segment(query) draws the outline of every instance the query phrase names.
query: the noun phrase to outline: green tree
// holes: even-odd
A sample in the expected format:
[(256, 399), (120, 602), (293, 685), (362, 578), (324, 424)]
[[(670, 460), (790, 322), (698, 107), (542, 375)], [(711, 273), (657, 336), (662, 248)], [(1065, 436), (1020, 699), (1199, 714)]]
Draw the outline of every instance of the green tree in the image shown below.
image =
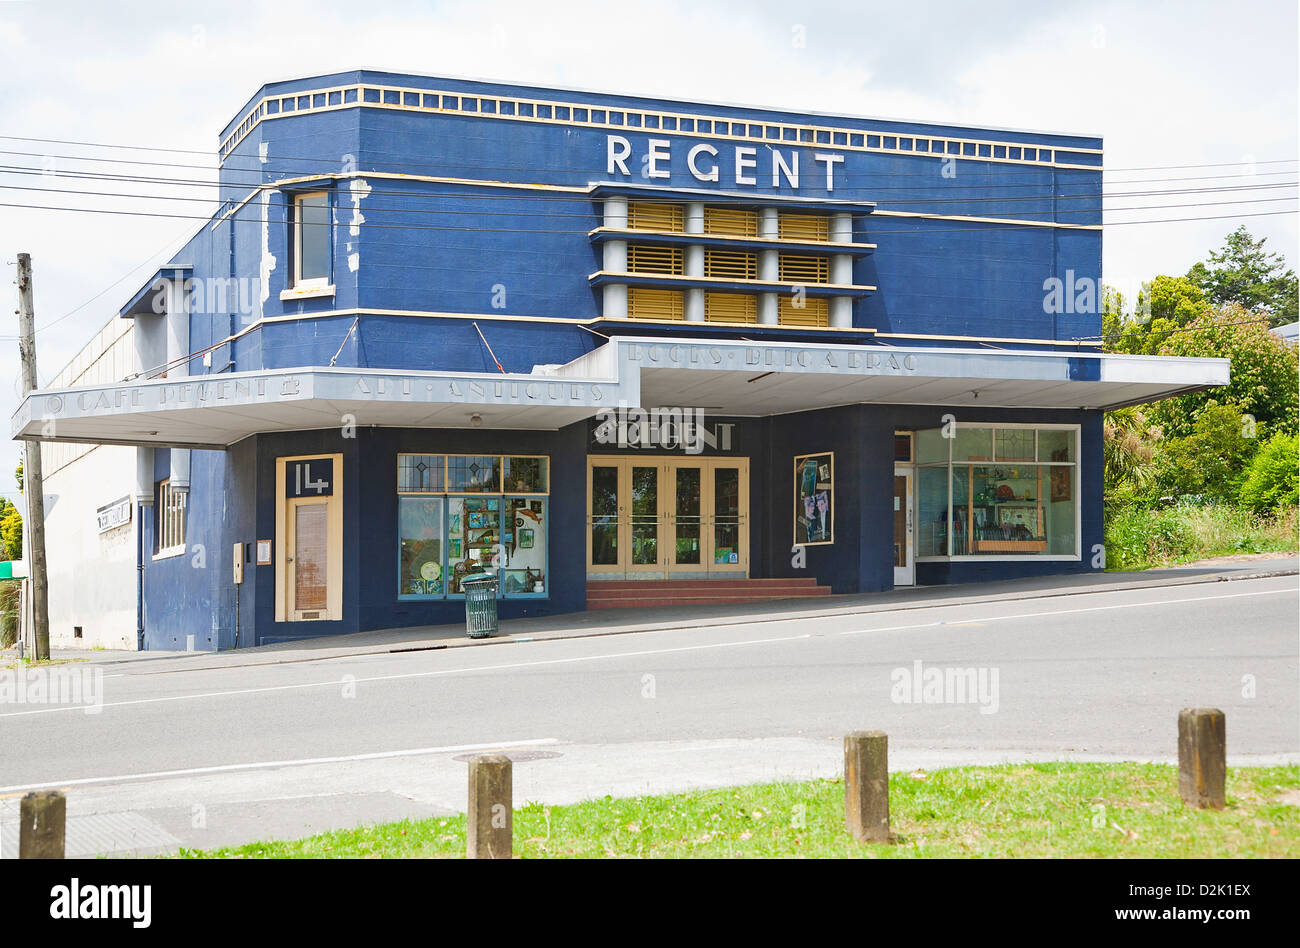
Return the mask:
[(22, 558), (23, 524), (21, 515), (16, 507), (6, 502), (0, 502), (0, 545), (4, 549), (0, 554), (0, 559), (14, 560)]
[[(17, 507), (6, 499), (0, 496), (0, 560), (16, 560), (22, 558), (22, 517)], [(20, 493), (23, 488), (22, 462), (20, 461), (15, 470), (15, 475)]]
[(1106, 413), (1103, 430), (1105, 497), (1110, 504), (1126, 505), (1146, 490), (1154, 472), (1153, 460), (1162, 433), (1150, 425), (1142, 408), (1138, 406), (1131, 406)]
[(1258, 446), (1258, 440), (1243, 430), (1241, 407), (1233, 404), (1213, 404), (1202, 407), (1197, 413), (1186, 436), (1165, 440), (1157, 457), (1151, 487), (1153, 497), (1199, 495), (1224, 502), (1235, 498), (1238, 486)]
[(1246, 310), (1265, 315), (1273, 327), (1297, 320), (1297, 278), (1295, 272), (1286, 266), (1282, 255), (1267, 252), (1264, 248), (1267, 238), (1253, 240), (1245, 225), (1241, 225), (1227, 237), (1222, 248), (1209, 254), (1209, 263), (1198, 262), (1188, 271), (1187, 278), (1203, 290), (1210, 302), (1221, 305), (1234, 304)]
[(1297, 505), (1300, 491), (1300, 441), (1294, 433), (1277, 432), (1256, 453), (1247, 471), (1239, 492), (1241, 502), (1259, 515), (1281, 507)]
[(1149, 421), (1161, 428), (1167, 438), (1181, 438), (1191, 433), (1193, 421), (1206, 406), (1231, 405), (1248, 415), (1260, 429), (1295, 432), (1300, 418), (1300, 369), (1296, 349), (1280, 340), (1239, 306), (1229, 305), (1193, 318), (1183, 331), (1172, 333), (1159, 349), (1161, 355), (1192, 357), (1223, 357), (1231, 360), (1231, 377), (1228, 385), (1183, 395), (1157, 403), (1150, 408)]
[(1136, 311), (1132, 314), (1124, 313), (1124, 295), (1108, 287), (1103, 296), (1103, 340), (1106, 351), (1130, 354), (1155, 355), (1176, 330), (1212, 309), (1200, 287), (1184, 277), (1158, 276), (1139, 290)]

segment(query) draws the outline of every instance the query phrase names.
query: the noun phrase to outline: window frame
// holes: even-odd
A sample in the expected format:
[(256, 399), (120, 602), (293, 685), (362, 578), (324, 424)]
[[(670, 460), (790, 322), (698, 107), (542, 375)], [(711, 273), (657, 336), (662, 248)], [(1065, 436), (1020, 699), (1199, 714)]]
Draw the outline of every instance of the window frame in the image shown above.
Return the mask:
[[(917, 472), (916, 507), (919, 521), (920, 497), (919, 483), (921, 469), (939, 469), (947, 471), (946, 525), (945, 533), (946, 554), (915, 555), (915, 562), (1055, 561), (1062, 562), (1082, 562), (1081, 510), (1082, 501), (1081, 423), (1003, 423), (987, 421), (954, 422), (954, 437), (945, 437), (948, 456), (946, 460), (925, 462), (914, 461), (912, 465)], [(1074, 550), (1073, 554), (1031, 553), (953, 553), (954, 470), (958, 467), (965, 468), (969, 478), (971, 469), (1004, 463), (1040, 467), (1070, 467), (1074, 469), (1073, 488), (1073, 522)], [(1006, 460), (996, 461), (997, 429), (1029, 429), (1034, 431), (1035, 461)], [(987, 460), (955, 460), (952, 453), (956, 443), (955, 430), (972, 429), (990, 429), (991, 454)], [(1038, 431), (1071, 431), (1073, 438), (1071, 461), (1038, 460)], [(916, 457), (917, 430), (913, 432), (913, 457)], [(1042, 498), (1037, 498), (1036, 503), (1042, 504)]]
[[(330, 190), (294, 191), (291, 196), (291, 223), (293, 247), (292, 290), (299, 291), (327, 290), (333, 287), (334, 228), (332, 224), (333, 203)], [(320, 197), (324, 199), (324, 205), (327, 216), (326, 231), (327, 249), (326, 253), (327, 269), (325, 276), (306, 278), (302, 277), (302, 234), (303, 226), (302, 203), (306, 198)]]
[[(157, 481), (155, 490), (154, 545), (153, 560), (159, 560), (184, 555), (187, 549), (188, 491), (174, 490), (170, 485), (171, 477)], [(179, 542), (173, 542), (164, 546), (162, 540), (166, 538), (175, 541), (179, 532)]]
[[(398, 588), (396, 598), (398, 602), (427, 603), (464, 600), (464, 592), (450, 592), (451, 542), (453, 537), (449, 524), (453, 500), (471, 500), (494, 499), (498, 501), (497, 516), (498, 537), (504, 536), (506, 512), (512, 499), (542, 502), (545, 527), (542, 574), (545, 587), (543, 592), (521, 591), (507, 594), (503, 585), (498, 590), (498, 598), (548, 600), (551, 596), (550, 544), (551, 476), (551, 454), (537, 454), (433, 453), (421, 451), (404, 451), (397, 454), (395, 470), (395, 521), (398, 530), (395, 538)], [(402, 558), (402, 540), (400, 524), (400, 505), (403, 498), (441, 499), (441, 592), (437, 594), (411, 594), (403, 591)], [(449, 481), (451, 458), (494, 457), (499, 459), (497, 485), (495, 491), (473, 492), (453, 489)], [(443, 462), (442, 490), (402, 490), (399, 479), (403, 457), (441, 457)], [(546, 490), (538, 492), (505, 489), (506, 463), (507, 458), (541, 459), (546, 461)], [(493, 571), (499, 573), (508, 567), (498, 564)]]

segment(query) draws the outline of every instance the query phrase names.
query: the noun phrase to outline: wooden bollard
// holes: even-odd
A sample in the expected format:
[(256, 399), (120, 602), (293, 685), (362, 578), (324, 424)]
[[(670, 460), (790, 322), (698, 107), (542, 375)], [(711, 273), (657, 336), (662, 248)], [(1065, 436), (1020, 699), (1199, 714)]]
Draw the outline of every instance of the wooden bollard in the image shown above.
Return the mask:
[(60, 859), (65, 858), (66, 799), (62, 793), (57, 791), (28, 792), (20, 801), (19, 857), (23, 859)]
[(1185, 804), (1192, 807), (1222, 809), (1225, 803), (1226, 757), (1226, 722), (1224, 712), (1211, 708), (1186, 708), (1179, 712), (1178, 724), (1179, 792)]
[(846, 822), (851, 835), (860, 842), (889, 842), (889, 818), (887, 736), (883, 731), (854, 731), (846, 736), (844, 745), (845, 803)]
[(501, 755), (479, 755), (469, 759), (468, 771), (467, 858), (489, 858), (508, 859), (512, 857), (512, 763), (508, 757)]

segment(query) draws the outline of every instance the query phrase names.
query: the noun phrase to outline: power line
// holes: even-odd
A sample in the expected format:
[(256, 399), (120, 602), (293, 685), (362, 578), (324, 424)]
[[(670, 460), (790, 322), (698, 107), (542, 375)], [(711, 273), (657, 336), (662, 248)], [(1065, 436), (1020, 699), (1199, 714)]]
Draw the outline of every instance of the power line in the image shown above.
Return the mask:
[[(218, 173), (224, 178), (233, 173), (260, 174), (257, 169), (219, 168), (204, 164), (173, 161), (151, 161), (137, 159), (0, 149), (0, 154), (51, 159), (135, 166), (196, 169)], [(370, 160), (375, 165), (392, 164), (395, 173), (410, 173), (411, 168), (428, 168), (443, 171), (462, 169), (485, 171), (532, 172), (537, 170), (517, 165), (490, 165), (479, 162), (466, 164), (451, 162), (414, 162), (402, 156), (389, 162)], [(336, 158), (277, 156), (268, 155), (268, 162), (289, 161), (330, 165), (331, 171), (307, 168), (279, 170), (279, 175), (291, 177), (310, 177), (342, 172), (343, 163)], [(844, 178), (934, 178), (941, 175), (937, 172), (851, 171), (843, 168), (835, 173)], [(1056, 169), (1049, 165), (1025, 167), (1009, 166), (977, 173), (1003, 175), (1027, 173), (1055, 175), (1076, 172), (1082, 169)], [(1237, 175), (1202, 175), (1164, 179), (1136, 179), (1122, 183), (1146, 183), (1163, 180), (1210, 180), (1220, 178), (1253, 177), (1291, 173), (1290, 172), (1253, 172)], [(608, 165), (576, 166), (570, 164), (563, 170), (596, 175), (609, 175)], [(995, 185), (1013, 187), (1054, 186), (1059, 182), (1029, 183), (1010, 185)], [(979, 160), (973, 156), (946, 155), (919, 155), (937, 159), (960, 158)], [(378, 174), (387, 173), (380, 167), (373, 167), (367, 173)], [(1097, 165), (1096, 172), (1104, 174), (1104, 169)], [(1169, 170), (1178, 170), (1183, 166), (1169, 166)], [(1147, 170), (1163, 170), (1157, 165)], [(1285, 163), (1285, 159), (1267, 163)]]
[[(356, 224), (341, 223), (329, 225), (335, 227), (360, 227), (402, 230), (425, 230), (482, 233), (502, 233), (563, 235), (586, 234), (586, 230), (502, 228), (408, 224), (387, 224), (366, 221)], [(0, 203), (0, 207), (140, 217), (165, 218), (211, 221), (211, 216), (114, 209), (9, 203)], [(1273, 216), (1298, 213), (1294, 211), (1270, 211), (1202, 217), (1180, 218), (1162, 218), (1111, 222), (1103, 226), (1115, 226), (1229, 219), (1245, 217)], [(918, 235), (945, 232), (968, 232), (972, 230), (987, 230), (1018, 226), (1030, 226), (1034, 223), (1048, 224), (1053, 222), (1024, 222), (1010, 221), (1005, 224), (940, 230), (932, 229), (926, 231), (873, 228), (872, 235)], [(285, 223), (261, 217), (243, 218), (232, 215), (229, 220), (243, 223), (266, 224)]]
[[(1106, 199), (1125, 197), (1162, 197), (1189, 194), (1220, 194), (1300, 187), (1299, 181), (1213, 188), (1162, 189), (1145, 191), (1097, 192), (1059, 195), (968, 197), (884, 200), (873, 202), (876, 206), (903, 204), (910, 206), (933, 204), (949, 206), (979, 203), (1052, 202)], [(479, 216), (499, 215), (530, 217), (546, 217), (591, 219), (591, 212), (500, 210), (481, 209), (461, 210), (446, 208), (430, 209), (376, 205), (367, 203), (364, 210), (409, 213), (465, 214)], [(222, 206), (220, 201), (205, 197), (85, 190), (70, 188), (49, 188), (30, 185), (0, 185), (0, 189), (122, 198), (157, 201), (177, 201)], [(490, 196), (417, 192), (409, 189), (371, 188), (367, 193), (368, 198), (376, 194), (395, 194), (409, 198), (446, 199), (453, 197), (478, 200)], [(1125, 210), (1129, 208), (1096, 208), (1066, 209), (1056, 208), (1055, 213), (1094, 213), (1098, 210)], [(538, 199), (540, 195), (521, 195), (507, 199), (517, 202)], [(217, 183), (203, 186), (220, 187)]]

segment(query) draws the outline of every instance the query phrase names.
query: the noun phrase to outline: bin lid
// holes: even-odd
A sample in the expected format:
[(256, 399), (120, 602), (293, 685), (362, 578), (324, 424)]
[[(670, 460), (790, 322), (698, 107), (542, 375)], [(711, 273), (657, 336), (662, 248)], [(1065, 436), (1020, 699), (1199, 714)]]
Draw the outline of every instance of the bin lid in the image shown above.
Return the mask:
[(462, 585), (469, 583), (483, 583), (496, 581), (496, 575), (487, 573), (466, 574), (460, 581)]

